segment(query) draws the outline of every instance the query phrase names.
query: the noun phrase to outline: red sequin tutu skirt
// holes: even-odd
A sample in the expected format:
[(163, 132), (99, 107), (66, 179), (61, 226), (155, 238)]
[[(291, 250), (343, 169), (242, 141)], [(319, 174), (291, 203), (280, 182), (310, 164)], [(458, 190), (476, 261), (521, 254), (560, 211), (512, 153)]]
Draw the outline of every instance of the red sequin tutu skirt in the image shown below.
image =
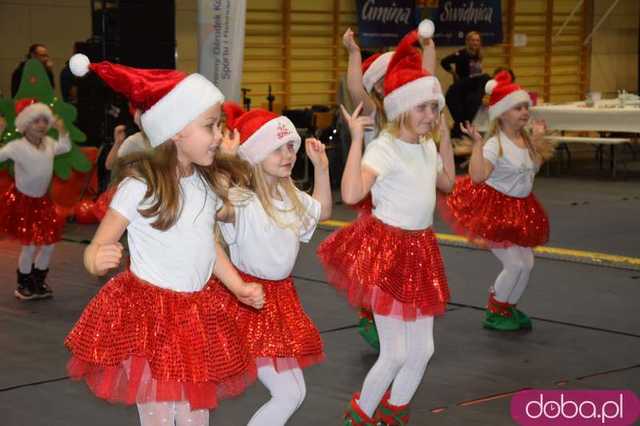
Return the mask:
[(47, 194), (38, 198), (30, 197), (20, 192), (14, 184), (4, 194), (0, 195), (0, 236), (6, 237), (17, 240), (23, 245), (49, 245), (60, 241), (64, 224), (64, 219), (58, 216), (53, 202)]
[(398, 317), (408, 321), (413, 321), (418, 317), (439, 315), (444, 313), (449, 297), (449, 290), (442, 260), (435, 236), (431, 228), (417, 231), (409, 231), (387, 225), (372, 215), (364, 215), (352, 224), (333, 233), (320, 244), (317, 253), (327, 275), (330, 284), (345, 294), (353, 307), (369, 309), (378, 315)]
[(216, 297), (215, 286), (209, 285), (199, 292), (185, 293), (163, 289), (140, 280), (130, 270), (113, 277), (90, 302), (64, 341), (73, 356), (66, 367), (72, 379), (84, 379), (95, 395), (108, 401), (129, 404), (156, 401), (189, 401), (192, 410), (216, 408), (219, 399), (240, 395), (256, 377), (255, 361), (249, 352), (235, 324), (225, 311), (223, 303)]
[(481, 246), (502, 248), (514, 245), (525, 247), (533, 247), (545, 244), (549, 237), (549, 223), (547, 214), (533, 193), (524, 198), (510, 197), (485, 184), (474, 184), (468, 176), (457, 180), (454, 191), (440, 202), (440, 211), (444, 220), (449, 223), (455, 232), (465, 236), (472, 242)]
[(352, 205), (347, 206), (353, 209), (358, 213), (358, 217), (367, 214), (371, 214), (373, 209), (373, 205), (372, 196), (369, 192), (362, 200), (357, 203)]
[(240, 333), (244, 336), (249, 351), (258, 359), (258, 366), (267, 363), (272, 363), (278, 372), (294, 368), (305, 368), (324, 361), (325, 357), (322, 340), (317, 329), (302, 307), (292, 278), (277, 281), (265, 280), (238, 271), (245, 282), (253, 282), (262, 284), (265, 295), (265, 303), (262, 309), (257, 310), (242, 303), (220, 282), (215, 277), (211, 280), (216, 283), (216, 290), (230, 317), (236, 320)]
[(94, 214), (99, 221), (103, 219), (106, 213), (109, 208), (111, 201), (117, 190), (117, 186), (110, 186), (97, 198), (94, 204), (93, 211)]

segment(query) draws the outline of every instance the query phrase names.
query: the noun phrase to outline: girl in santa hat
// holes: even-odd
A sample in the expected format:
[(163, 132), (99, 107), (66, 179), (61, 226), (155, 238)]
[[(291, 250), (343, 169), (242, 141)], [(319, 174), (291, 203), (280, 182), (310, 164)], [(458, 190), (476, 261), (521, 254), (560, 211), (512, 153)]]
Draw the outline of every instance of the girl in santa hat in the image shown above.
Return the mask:
[[(53, 293), (49, 285), (45, 282), (51, 257), (56, 243), (60, 240), (64, 221), (57, 214), (53, 203), (47, 193), (52, 178), (54, 157), (69, 152), (71, 148), (69, 135), (61, 119), (56, 119), (48, 106), (33, 99), (23, 99), (17, 102), (15, 127), (24, 137), (8, 143), (0, 149), (0, 162), (11, 159), (14, 163), (15, 182), (10, 189), (0, 196), (0, 234), (19, 241), (22, 245), (18, 263), (17, 277), (18, 285), (13, 294), (19, 299), (24, 300), (49, 298)], [(52, 125), (57, 131), (58, 137), (57, 141), (47, 135)]]
[[(446, 124), (441, 114), (445, 102), (438, 80), (422, 68), (420, 53), (414, 46), (419, 35), (414, 31), (403, 38), (391, 59), (384, 82), (384, 107), (390, 126), (367, 146), (363, 157), (362, 152), (364, 127), (371, 125), (371, 117), (359, 117), (361, 106), (350, 116), (342, 110), (352, 132), (352, 143), (342, 180), (342, 197), (346, 202), (356, 203), (371, 190), (374, 208), (372, 214), (361, 216), (354, 224), (333, 233), (319, 247), (318, 254), (331, 284), (347, 294), (349, 302), (356, 307), (372, 309), (380, 340), (380, 356), (365, 378), (361, 392), (354, 395), (345, 414), (345, 425), (374, 425), (381, 421), (390, 425), (406, 425), (409, 417), (409, 404), (421, 381), (429, 360), (434, 351), (433, 326), (434, 316), (443, 314), (449, 299), (449, 291), (440, 252), (431, 226), (436, 200), (436, 189), (448, 192), (453, 188), (455, 177), (453, 154)], [(439, 153), (433, 138), (440, 140)]]
[(322, 143), (309, 137), (305, 142), (306, 153), (314, 166), (314, 189), (312, 195), (299, 191), (293, 184), (291, 173), (301, 141), (293, 123), (287, 118), (262, 109), (255, 109), (245, 112), (236, 104), (225, 104), (227, 126), (235, 132), (235, 146), (226, 147), (230, 154), (237, 153), (251, 165), (252, 171), (243, 188), (237, 187), (232, 191), (233, 204), (226, 205), (218, 214), (220, 232), (229, 249), (232, 262), (245, 280), (262, 284), (265, 294), (265, 307), (259, 311), (240, 304), (223, 286), (217, 286), (228, 312), (237, 322), (241, 333), (245, 336), (250, 351), (257, 359), (258, 377), (271, 393), (271, 399), (254, 414), (248, 424), (270, 426), (284, 425), (304, 401), (306, 390), (302, 369), (324, 360), (323, 347), (319, 332), (302, 307), (291, 276), (301, 243), (310, 240), (319, 221), (330, 218), (332, 206), (327, 157)]
[[(365, 129), (364, 138), (366, 146), (372, 141), (387, 124), (387, 119), (383, 105), (384, 94), (383, 81), (393, 52), (377, 53), (369, 56), (363, 63), (360, 48), (355, 40), (353, 30), (349, 27), (343, 35), (343, 44), (348, 53), (347, 86), (349, 94), (354, 105), (362, 103), (363, 107), (361, 114), (367, 116), (374, 116), (374, 125)], [(435, 45), (432, 39), (434, 28), (433, 22), (429, 20), (423, 20), (418, 29), (419, 39), (422, 46), (422, 67), (432, 73), (435, 72), (436, 57), (435, 50)]]
[(90, 70), (120, 86), (134, 88), (128, 95), (142, 109), (141, 124), (153, 149), (125, 168), (112, 202), (84, 255), (85, 266), (91, 274), (102, 275), (119, 265), (124, 250), (119, 240), (126, 229), (131, 266), (110, 280), (90, 302), (65, 340), (65, 344), (72, 354), (67, 370), (72, 378), (85, 380), (94, 394), (106, 400), (137, 404), (141, 425), (179, 424), (209, 425), (209, 410), (216, 407), (220, 398), (238, 395), (255, 376), (255, 363), (233, 321), (222, 308), (208, 280), (213, 273), (243, 302), (259, 310), (264, 302), (262, 287), (255, 283), (245, 283), (232, 266), (221, 247), (213, 239), (216, 211), (227, 201), (229, 181), (233, 181), (233, 167), (223, 168), (224, 163), (215, 157), (222, 138), (219, 125), (223, 95), (212, 83), (198, 73), (189, 75), (173, 70), (141, 70), (108, 63), (90, 64), (85, 56), (73, 56), (70, 62), (71, 70), (80, 77)]
[(535, 175), (544, 161), (552, 156), (554, 147), (544, 139), (546, 124), (542, 121), (533, 121), (531, 132), (526, 130), (529, 120), (529, 109), (531, 101), (528, 93), (512, 81), (509, 71), (502, 71), (487, 83), (486, 90), (490, 95), (489, 115), (491, 123), (489, 138), (485, 143), (477, 130), (468, 123), (462, 127), (463, 132), (470, 136), (474, 142), (469, 168), (469, 176), (460, 180), (444, 205), (443, 214), (457, 232), (466, 236), (476, 243), (489, 248), (502, 264), (503, 268), (490, 291), (484, 322), (486, 328), (502, 331), (509, 331), (532, 328), (530, 318), (515, 307), (527, 286), (534, 262), (533, 247), (547, 243), (549, 233), (549, 225), (546, 213), (532, 192)]
[[(373, 125), (364, 128), (364, 142), (366, 146), (374, 139), (387, 124), (387, 118), (383, 106), (384, 92), (383, 81), (393, 52), (375, 53), (362, 62), (360, 48), (354, 38), (354, 31), (349, 27), (343, 35), (343, 44), (348, 52), (347, 85), (349, 94), (354, 105), (363, 104), (361, 115), (373, 117)], [(432, 73), (435, 73), (436, 56), (434, 43), (432, 39), (434, 28), (433, 22), (427, 19), (421, 22), (418, 29), (419, 40), (422, 46), (422, 67)], [(359, 310), (358, 332), (375, 350), (379, 350), (379, 338), (376, 331), (372, 311), (363, 308)], [(371, 196), (369, 194), (353, 206), (360, 214), (370, 214), (372, 207)]]

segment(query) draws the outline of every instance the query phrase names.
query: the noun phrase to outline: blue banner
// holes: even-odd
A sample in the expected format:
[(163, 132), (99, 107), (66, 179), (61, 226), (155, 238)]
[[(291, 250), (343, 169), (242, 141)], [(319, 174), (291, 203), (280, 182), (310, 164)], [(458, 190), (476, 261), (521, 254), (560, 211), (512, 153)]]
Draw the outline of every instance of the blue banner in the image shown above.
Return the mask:
[(481, 33), (482, 44), (486, 46), (503, 42), (502, 23), (501, 0), (432, 0), (427, 2), (429, 7), (423, 12), (423, 16), (428, 17), (434, 22), (436, 30), (434, 38), (437, 46), (461, 46), (465, 44), (465, 35), (472, 30)]
[(419, 21), (419, 13), (415, 6), (415, 0), (357, 0), (358, 26), (358, 36), (361, 47), (366, 48), (372, 48), (391, 47), (397, 45), (401, 38), (410, 31), (416, 28)]

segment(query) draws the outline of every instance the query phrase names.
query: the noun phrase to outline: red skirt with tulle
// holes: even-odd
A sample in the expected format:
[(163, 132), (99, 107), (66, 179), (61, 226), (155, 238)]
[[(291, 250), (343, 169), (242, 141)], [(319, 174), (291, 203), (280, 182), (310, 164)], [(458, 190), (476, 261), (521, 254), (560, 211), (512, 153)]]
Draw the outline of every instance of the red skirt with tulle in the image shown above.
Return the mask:
[(290, 277), (284, 280), (274, 281), (258, 278), (238, 271), (245, 282), (254, 282), (262, 285), (265, 295), (265, 303), (262, 309), (258, 310), (241, 303), (224, 285), (215, 278), (211, 279), (216, 285), (216, 290), (229, 315), (236, 320), (239, 330), (245, 338), (249, 351), (258, 359), (258, 366), (271, 362), (279, 372), (293, 368), (305, 368), (324, 361), (325, 357), (322, 340), (317, 329), (302, 307), (293, 281)]
[(360, 217), (367, 214), (371, 214), (373, 209), (373, 205), (372, 196), (369, 192), (362, 200), (357, 203), (352, 205), (347, 206), (353, 209), (358, 213), (358, 217)]
[(94, 214), (99, 221), (103, 219), (106, 213), (109, 208), (111, 201), (117, 190), (117, 186), (110, 186), (96, 199), (93, 210)]
[(449, 290), (442, 260), (435, 236), (431, 228), (417, 231), (411, 231), (389, 226), (370, 214), (361, 217), (352, 224), (333, 233), (320, 244), (317, 253), (327, 275), (330, 284), (340, 291), (346, 293), (351, 306), (369, 309), (378, 315), (399, 317), (407, 321), (412, 321), (419, 317), (440, 315), (444, 313), (449, 297)]
[(49, 245), (60, 241), (64, 224), (64, 219), (58, 216), (53, 202), (47, 194), (39, 198), (30, 197), (20, 192), (14, 184), (4, 194), (0, 195), (0, 236), (6, 237), (17, 240), (23, 245)]
[(549, 224), (548, 217), (543, 207), (532, 193), (523, 198), (510, 197), (485, 184), (474, 184), (468, 176), (457, 180), (453, 193), (440, 201), (440, 211), (444, 220), (449, 223), (455, 232), (465, 236), (472, 242), (484, 247), (495, 247), (502, 248), (514, 245), (525, 247), (533, 247), (545, 244), (549, 237)]
[(216, 296), (215, 287), (209, 284), (200, 292), (186, 293), (163, 289), (140, 280), (130, 270), (113, 277), (90, 302), (64, 341), (73, 356), (66, 367), (72, 379), (84, 379), (95, 395), (108, 401), (129, 404), (156, 401), (189, 401), (192, 410), (216, 408), (219, 399), (240, 395), (256, 377), (255, 361), (248, 351), (236, 325), (224, 310), (223, 302)]

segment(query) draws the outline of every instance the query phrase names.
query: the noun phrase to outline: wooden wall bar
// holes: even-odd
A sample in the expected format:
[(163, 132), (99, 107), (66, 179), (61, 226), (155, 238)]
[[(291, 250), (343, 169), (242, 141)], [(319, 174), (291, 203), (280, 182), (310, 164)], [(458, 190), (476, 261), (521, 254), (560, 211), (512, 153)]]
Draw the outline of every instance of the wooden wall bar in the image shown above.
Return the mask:
[[(290, 108), (307, 107), (314, 104), (335, 105), (340, 85), (340, 80), (346, 68), (347, 58), (341, 40), (346, 27), (358, 28), (354, 0), (248, 0), (245, 60), (242, 87), (249, 88), (253, 106), (265, 106), (269, 83), (276, 98), (276, 110), (286, 106)], [(528, 89), (539, 93), (545, 101), (562, 102), (583, 98), (589, 86), (589, 48), (581, 45), (590, 28), (593, 0), (585, 0), (582, 6), (569, 20), (559, 37), (554, 36), (571, 13), (579, 0), (503, 0), (503, 26), (506, 43), (485, 48), (483, 65), (486, 72), (490, 72), (498, 66), (508, 66), (513, 69), (519, 82)], [(525, 47), (515, 47), (512, 42), (514, 35), (525, 34), (528, 42)], [(456, 49), (438, 49), (438, 56), (442, 57)], [(448, 78), (440, 74), (444, 87), (449, 84)]]

